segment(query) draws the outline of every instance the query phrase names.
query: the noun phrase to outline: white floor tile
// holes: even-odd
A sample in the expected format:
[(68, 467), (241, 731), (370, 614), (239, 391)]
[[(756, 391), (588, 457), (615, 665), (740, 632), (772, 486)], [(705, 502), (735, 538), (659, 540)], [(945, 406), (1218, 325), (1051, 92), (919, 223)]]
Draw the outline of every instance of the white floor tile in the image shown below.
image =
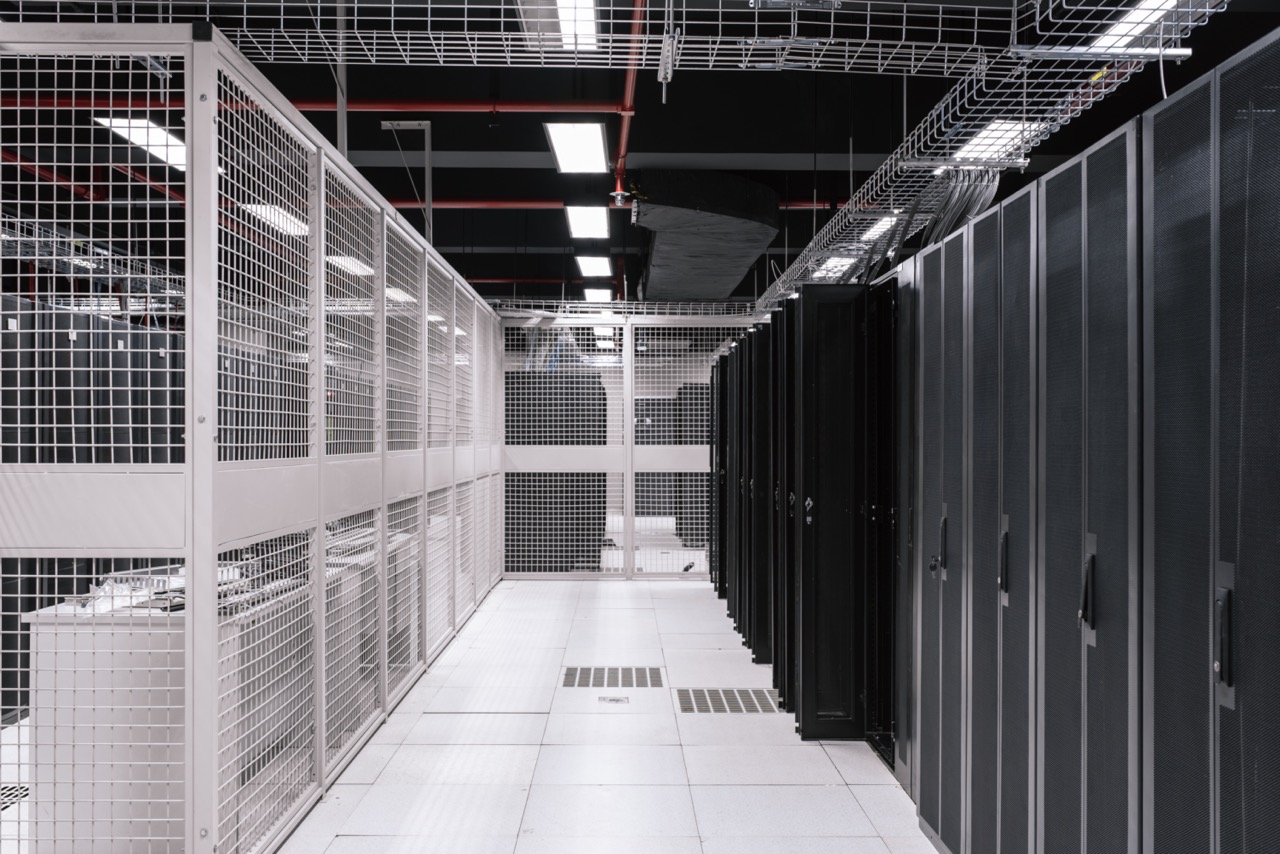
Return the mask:
[(848, 742), (846, 743), (825, 743), (824, 748), (840, 772), (845, 782), (852, 785), (859, 784), (871, 784), (898, 785), (892, 772), (865, 742)]
[(447, 839), (481, 836), (517, 836), (529, 792), (526, 786), (380, 784), (370, 787), (364, 798), (343, 825), (339, 835), (372, 836), (430, 836)]
[(397, 744), (371, 744), (365, 746), (352, 760), (336, 781), (338, 785), (349, 784), (349, 785), (372, 784), (399, 748)]
[(702, 854), (891, 854), (881, 839), (874, 837), (719, 837), (702, 839)]
[(891, 854), (937, 854), (937, 849), (921, 834), (909, 837), (887, 837), (884, 841)]
[(910, 837), (920, 834), (915, 805), (899, 785), (853, 785), (850, 789), (879, 834), (886, 837)]
[(404, 744), (469, 745), (537, 745), (542, 743), (548, 717), (544, 714), (440, 714), (422, 715), (417, 724), (406, 734)]
[(387, 721), (378, 729), (374, 732), (370, 740), (370, 744), (400, 744), (421, 716), (421, 712), (401, 712), (398, 707), (396, 711), (389, 716)]
[(655, 622), (654, 611), (652, 607), (646, 608), (636, 607), (634, 603), (627, 603), (625, 607), (609, 607), (587, 606), (579, 602), (575, 616), (575, 622), (603, 622), (623, 624), (629, 622), (648, 627)]
[(697, 634), (667, 633), (662, 632), (660, 638), (664, 650), (697, 649), (723, 649), (728, 650), (745, 649), (740, 636), (734, 633), (728, 632)]
[(519, 839), (515, 854), (702, 854), (702, 845), (698, 837), (560, 837), (538, 838), (525, 836)]
[(681, 742), (675, 716), (671, 713), (660, 714), (566, 714), (554, 713), (548, 716), (546, 730), (542, 740), (543, 745), (572, 744), (654, 745), (677, 745)]
[[(534, 785), (530, 790), (520, 834), (521, 838), (563, 837), (606, 837), (624, 827), (631, 836), (690, 837), (698, 835), (689, 788), (685, 786), (566, 786)], [(846, 789), (842, 789), (846, 796), (853, 801)]]
[(771, 688), (772, 684), (771, 668), (751, 663), (749, 652), (743, 650), (726, 650), (684, 649), (664, 651), (670, 683), (672, 687)]
[(703, 837), (804, 836), (876, 836), (875, 830), (845, 786), (692, 786), (691, 790), (700, 832)]
[(656, 609), (658, 629), (662, 634), (710, 634), (721, 633), (731, 629), (732, 625), (728, 618), (722, 615), (717, 616), (705, 615), (700, 611), (689, 613), (676, 609)]
[(400, 746), (382, 771), (377, 783), (428, 785), (523, 785), (531, 783), (540, 748), (536, 746), (512, 745), (406, 745)]
[(795, 720), (791, 715), (783, 713), (755, 715), (715, 714), (689, 714), (681, 713), (676, 716), (682, 744), (689, 745), (800, 745), (804, 743), (795, 732)]
[[(671, 692), (663, 688), (558, 688), (549, 710), (554, 714), (660, 714), (674, 712), (674, 707)], [(613, 702), (619, 698), (624, 698), (626, 702)]]
[(690, 745), (683, 748), (690, 783), (694, 785), (841, 785), (843, 780), (821, 746), (696, 746)]
[(326, 843), (337, 835), (365, 797), (371, 787), (366, 785), (338, 785), (333, 786), (314, 807), (283, 848), (280, 854), (309, 854), (318, 850), (323, 851)]
[(554, 686), (562, 672), (560, 662), (533, 665), (499, 666), (487, 666), (475, 664), (466, 664), (457, 666), (443, 687), (489, 687), (498, 686), (521, 687), (535, 687)]
[[(515, 837), (488, 837), (438, 838), (418, 836), (339, 836), (327, 847), (322, 854), (513, 854), (517, 841)], [(308, 854), (321, 854), (313, 850)]]
[(563, 659), (563, 667), (604, 666), (661, 667), (666, 663), (662, 648), (638, 649), (634, 648), (580, 645), (566, 648)]
[(551, 701), (554, 690), (553, 686), (538, 687), (510, 688), (503, 686), (490, 687), (472, 687), (442, 688), (427, 707), (427, 713), (545, 713), (551, 711)]
[(533, 778), (534, 785), (600, 785), (617, 784), (640, 785), (685, 785), (689, 782), (681, 749), (677, 746), (571, 745), (544, 745), (539, 754)]

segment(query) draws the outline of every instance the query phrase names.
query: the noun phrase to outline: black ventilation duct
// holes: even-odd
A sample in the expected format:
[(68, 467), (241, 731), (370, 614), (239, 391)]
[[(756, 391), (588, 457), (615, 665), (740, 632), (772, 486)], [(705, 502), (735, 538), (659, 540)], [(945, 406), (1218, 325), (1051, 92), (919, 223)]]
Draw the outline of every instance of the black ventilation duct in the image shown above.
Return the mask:
[(645, 300), (710, 300), (727, 298), (735, 290), (758, 257), (765, 251), (778, 231), (778, 199), (776, 193), (765, 186), (722, 172), (648, 171), (640, 175), (635, 196), (634, 223), (653, 232), (640, 289)]

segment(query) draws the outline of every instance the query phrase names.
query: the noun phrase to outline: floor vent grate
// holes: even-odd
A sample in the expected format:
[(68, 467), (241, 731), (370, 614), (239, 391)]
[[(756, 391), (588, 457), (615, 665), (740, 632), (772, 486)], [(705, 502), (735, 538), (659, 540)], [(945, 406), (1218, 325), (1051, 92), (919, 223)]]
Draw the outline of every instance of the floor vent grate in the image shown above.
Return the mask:
[(675, 689), (681, 713), (775, 713), (780, 712), (777, 692), (771, 689)]
[(663, 688), (661, 668), (627, 667), (570, 667), (565, 669), (562, 686), (584, 688)]
[(28, 797), (29, 791), (29, 787), (25, 785), (13, 784), (0, 784), (0, 811), (19, 803)]

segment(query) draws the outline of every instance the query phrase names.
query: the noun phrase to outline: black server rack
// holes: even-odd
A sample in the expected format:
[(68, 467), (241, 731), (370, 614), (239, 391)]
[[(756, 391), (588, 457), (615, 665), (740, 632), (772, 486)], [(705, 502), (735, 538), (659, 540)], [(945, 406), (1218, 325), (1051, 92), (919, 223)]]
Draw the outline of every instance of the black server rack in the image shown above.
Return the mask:
[(739, 516), (741, 465), (741, 437), (740, 422), (741, 390), (740, 383), (741, 361), (740, 347), (734, 346), (726, 356), (725, 390), (726, 408), (724, 416), (725, 447), (724, 508), (722, 514), (724, 530), (724, 554), (723, 563), (728, 614), (736, 625), (738, 621), (738, 598), (740, 591), (739, 565), (740, 561)]
[(772, 324), (759, 324), (748, 338), (752, 363), (751, 408), (751, 473), (748, 485), (750, 508), (750, 590), (751, 604), (750, 629), (747, 638), (756, 663), (767, 664), (772, 662), (773, 642), (773, 577), (774, 573), (773, 528), (774, 491), (772, 430), (774, 414), (773, 400), (774, 370), (772, 351)]
[(748, 334), (739, 346), (737, 428), (739, 438), (738, 449), (738, 473), (736, 505), (737, 565), (735, 624), (740, 634), (749, 639), (751, 630), (751, 586), (750, 581), (751, 551), (750, 502), (749, 485), (752, 472), (751, 415), (752, 362)]
[(726, 368), (727, 356), (721, 355), (711, 366), (711, 399), (710, 476), (707, 481), (708, 531), (708, 567), (712, 584), (719, 598), (725, 598), (723, 563), (724, 542), (723, 537), (724, 526), (723, 522), (725, 466), (725, 433), (724, 416), (726, 405), (724, 376)]
[(773, 683), (783, 708), (791, 708), (794, 694), (794, 575), (795, 561), (793, 557), (795, 492), (794, 477), (794, 394), (797, 387), (795, 369), (794, 327), (796, 314), (796, 300), (786, 300), (772, 318), (773, 332), (773, 462), (773, 617)]
[(40, 384), (40, 463), (94, 463), (94, 371), (93, 344), (94, 324), (91, 315), (68, 311), (47, 311), (42, 313), (39, 350), (48, 356), (43, 368), (44, 379)]
[(897, 505), (895, 511), (897, 519), (895, 565), (898, 580), (895, 604), (895, 648), (894, 773), (913, 800), (918, 799), (915, 768), (918, 734), (914, 704), (917, 674), (918, 581), (915, 564), (918, 496), (916, 487), (918, 427), (917, 407), (918, 387), (918, 293), (914, 264), (904, 264), (898, 269), (894, 286), (897, 292), (895, 387), (897, 441), (896, 448)]
[(1051, 851), (1131, 852), (1137, 849), (1137, 637), (1139, 542), (1138, 503), (1138, 345), (1136, 132), (1130, 124), (1045, 179), (1041, 199), (1040, 241), (1042, 246), (1040, 368), (1041, 418), (1040, 584), (1039, 619), (1041, 627), (1037, 832), (1040, 845)]
[(134, 462), (132, 450), (133, 430), (133, 397), (132, 380), (141, 375), (134, 370), (133, 357), (133, 328), (129, 323), (91, 315), (94, 330), (92, 334), (94, 371), (93, 376), (95, 459), (101, 463), (125, 463)]
[(1145, 382), (1145, 617), (1144, 852), (1239, 854), (1280, 848), (1280, 812), (1275, 808), (1280, 766), (1280, 680), (1276, 679), (1275, 650), (1280, 647), (1280, 584), (1274, 569), (1277, 517), (1275, 425), (1280, 415), (1277, 349), (1280, 317), (1275, 296), (1277, 194), (1280, 170), (1275, 153), (1280, 131), (1280, 41), (1273, 35), (1152, 111), (1145, 119)]

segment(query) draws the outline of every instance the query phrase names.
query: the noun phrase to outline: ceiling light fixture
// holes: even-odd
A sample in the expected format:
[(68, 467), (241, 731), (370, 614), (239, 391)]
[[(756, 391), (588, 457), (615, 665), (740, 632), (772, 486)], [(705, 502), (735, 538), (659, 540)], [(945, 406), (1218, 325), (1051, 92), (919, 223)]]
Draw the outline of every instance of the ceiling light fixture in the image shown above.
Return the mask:
[(608, 288), (586, 288), (583, 292), (583, 298), (585, 302), (601, 303), (612, 302), (613, 294)]
[(1136, 39), (1161, 20), (1166, 13), (1176, 7), (1178, 0), (1142, 0), (1130, 9), (1093, 42), (1093, 47), (1102, 48), (1117, 48), (1126, 46)]
[(869, 242), (875, 240), (883, 235), (891, 228), (895, 221), (895, 217), (886, 217), (881, 219), (873, 225), (862, 235), (861, 240)]
[(186, 149), (185, 144), (163, 128), (147, 119), (133, 118), (95, 117), (95, 121), (127, 141), (144, 149), (154, 156), (179, 170), (185, 170), (186, 162)]
[(292, 214), (275, 205), (253, 204), (241, 204), (240, 208), (281, 233), (292, 236), (305, 236), (310, 232), (306, 223)]
[(576, 206), (566, 206), (565, 210), (571, 237), (577, 239), (607, 239), (609, 235), (608, 207)]
[(349, 274), (362, 277), (372, 276), (375, 269), (360, 259), (350, 256), (332, 256), (326, 256), (326, 262), (338, 269)]
[(417, 299), (398, 287), (390, 286), (386, 288), (386, 296), (388, 300), (400, 303), (417, 303)]
[(611, 338), (615, 335), (616, 329), (615, 327), (598, 327), (593, 327), (593, 334), (598, 338)]
[(605, 145), (603, 123), (580, 123), (545, 123), (544, 127), (557, 164), (558, 171), (562, 173), (608, 173), (608, 163)]
[(454, 332), (455, 336), (464, 337), (468, 334), (460, 328), (455, 328)]
[(577, 261), (582, 277), (608, 277), (612, 275), (612, 269), (609, 257), (599, 256), (577, 256)]
[(428, 314), (427, 317), (428, 322), (433, 322), (438, 323), (443, 321), (443, 317), (433, 314)]
[(556, 0), (557, 12), (560, 29), (561, 47), (566, 50), (588, 50), (593, 51), (598, 49), (596, 14), (594, 0)]
[(995, 120), (984, 127), (968, 142), (953, 155), (953, 159), (959, 161), (991, 161), (1006, 158), (1015, 153), (1021, 154), (1028, 141), (1040, 133), (1041, 125), (1021, 121)]
[(841, 277), (854, 263), (854, 258), (834, 256), (829, 258), (811, 275), (815, 279), (829, 279)]

